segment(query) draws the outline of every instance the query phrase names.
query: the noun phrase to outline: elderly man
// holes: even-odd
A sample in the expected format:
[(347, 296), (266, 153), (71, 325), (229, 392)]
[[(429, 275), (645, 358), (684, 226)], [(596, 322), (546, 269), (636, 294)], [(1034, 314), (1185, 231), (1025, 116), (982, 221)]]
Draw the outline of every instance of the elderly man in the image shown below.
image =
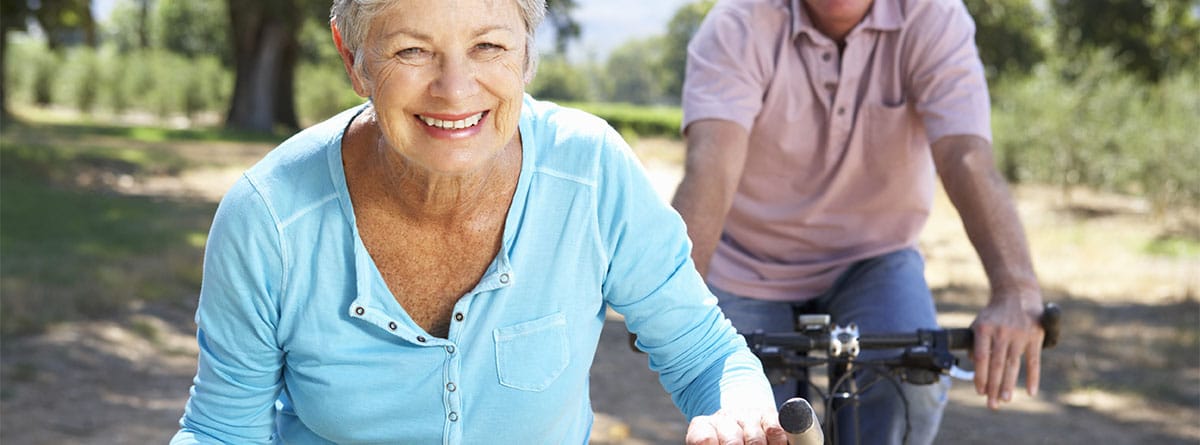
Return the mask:
[[(991, 284), (991, 299), (975, 320), (976, 389), (993, 409), (1009, 401), (1025, 356), (1028, 393), (1037, 393), (1042, 332), (1037, 323), (1043, 303), (1021, 224), (1005, 184), (993, 165), (988, 92), (974, 41), (974, 24), (959, 0), (733, 0), (717, 3), (690, 44), (683, 103), (688, 154), (685, 176), (672, 203), (685, 219), (694, 247), (693, 258), (727, 316), (741, 330), (790, 331), (795, 311), (829, 312), (838, 324), (856, 323), (864, 333), (905, 331), (936, 326), (935, 309), (915, 243), (931, 209), (935, 178), (939, 175), (985, 268)], [(930, 386), (903, 385), (903, 398), (889, 385), (874, 385), (862, 395), (858, 427), (839, 421), (841, 439), (861, 432), (861, 443), (918, 443), (933, 442), (945, 403), (948, 381)], [(795, 394), (795, 386), (775, 388), (777, 402)]]

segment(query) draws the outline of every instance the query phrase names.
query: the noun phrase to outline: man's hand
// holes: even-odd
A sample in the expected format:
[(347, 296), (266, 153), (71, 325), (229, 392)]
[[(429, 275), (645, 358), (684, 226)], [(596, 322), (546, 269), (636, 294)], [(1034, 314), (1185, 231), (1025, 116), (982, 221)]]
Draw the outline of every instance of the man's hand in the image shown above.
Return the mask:
[[(1026, 388), (1029, 396), (1036, 396), (1040, 378), (1040, 357), (1045, 334), (1039, 322), (1042, 310), (1040, 305), (1030, 309), (1021, 305), (1022, 297), (992, 298), (993, 303), (981, 310), (974, 323), (975, 341), (972, 357), (975, 364), (975, 387), (978, 394), (987, 396), (987, 404), (990, 409), (998, 409), (1001, 402), (1009, 402), (1020, 371), (1021, 359), (1024, 354), (1027, 368)], [(1035, 301), (1041, 301), (1040, 295)]]
[(788, 445), (787, 434), (779, 423), (778, 414), (774, 411), (766, 412), (743, 410), (723, 409), (711, 415), (694, 417), (687, 430), (686, 443), (692, 445)]

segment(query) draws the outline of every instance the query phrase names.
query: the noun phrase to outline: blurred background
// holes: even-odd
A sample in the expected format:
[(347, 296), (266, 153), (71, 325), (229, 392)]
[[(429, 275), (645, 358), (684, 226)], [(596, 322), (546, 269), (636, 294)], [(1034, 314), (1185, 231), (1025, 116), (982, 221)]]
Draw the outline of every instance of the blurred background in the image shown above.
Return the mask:
[[(194, 312), (206, 235), (217, 201), (243, 170), (292, 133), (358, 103), (328, 35), (328, 0), (0, 0), (0, 364), (0, 441), (7, 444), (162, 443), (174, 433), (195, 367)], [(1021, 397), (1002, 412), (990, 413), (965, 385), (956, 386), (939, 443), (1200, 443), (1200, 55), (1200, 0), (965, 0), (977, 23), (977, 44), (988, 71), (998, 166), (1013, 186), (1047, 298), (1066, 308), (1064, 342), (1044, 355), (1043, 390), (1038, 398)], [(665, 198), (678, 182), (683, 155), (678, 105), (688, 40), (714, 1), (551, 0), (549, 17), (539, 33), (542, 61), (529, 93), (600, 115), (632, 144)], [(640, 356), (627, 349), (620, 319), (613, 316), (602, 339), (591, 383), (597, 418), (593, 443), (681, 443), (684, 424)], [(986, 280), (951, 208), (941, 196), (921, 243), (944, 324), (965, 326), (987, 299)]]

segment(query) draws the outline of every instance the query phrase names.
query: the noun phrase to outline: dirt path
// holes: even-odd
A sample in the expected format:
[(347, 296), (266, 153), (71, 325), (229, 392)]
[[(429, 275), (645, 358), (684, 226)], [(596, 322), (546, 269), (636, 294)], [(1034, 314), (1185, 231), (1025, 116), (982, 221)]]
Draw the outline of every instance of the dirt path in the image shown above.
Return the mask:
[[(1055, 251), (1035, 251), (1035, 255), (1055, 265), (1038, 270), (1048, 282), (1048, 296), (1068, 309), (1068, 328), (1079, 334), (1045, 357), (1045, 391), (1036, 399), (1021, 395), (1001, 412), (989, 412), (968, 385), (956, 384), (938, 443), (1169, 444), (1200, 444), (1200, 352), (1197, 337), (1200, 313), (1195, 294), (1200, 287), (1200, 258), (1187, 258), (1152, 264), (1096, 262), (1108, 251), (1071, 253), (1071, 244), (1045, 242)], [(190, 305), (171, 307), (136, 307), (117, 320), (62, 324), (42, 335), (6, 340), (0, 361), (0, 442), (7, 444), (130, 444), (163, 443), (174, 433), (194, 370), (196, 350)], [(592, 397), (596, 415), (593, 444), (681, 444), (685, 423), (646, 366), (646, 357), (629, 351), (622, 321), (613, 317), (604, 327), (592, 374)], [(986, 298), (981, 272), (945, 201), (941, 201), (922, 243), (930, 264), (930, 283), (937, 291), (944, 324), (965, 324)], [(218, 198), (236, 178), (240, 169), (217, 168), (190, 172), (179, 178), (160, 178), (135, 185), (137, 193)], [(668, 197), (678, 180), (677, 142), (650, 141), (639, 147), (658, 192)], [(1059, 233), (1042, 228), (1063, 224), (1046, 216), (1054, 200), (1035, 190), (1019, 194), (1035, 245)], [(1143, 230), (1146, 216), (1134, 211), (1128, 220), (1108, 221), (1119, 231)], [(1080, 250), (1096, 242), (1087, 238)], [(180, 296), (194, 305), (194, 296)], [(1124, 274), (1105, 267), (1125, 268)], [(1151, 276), (1146, 283), (1133, 278)]]

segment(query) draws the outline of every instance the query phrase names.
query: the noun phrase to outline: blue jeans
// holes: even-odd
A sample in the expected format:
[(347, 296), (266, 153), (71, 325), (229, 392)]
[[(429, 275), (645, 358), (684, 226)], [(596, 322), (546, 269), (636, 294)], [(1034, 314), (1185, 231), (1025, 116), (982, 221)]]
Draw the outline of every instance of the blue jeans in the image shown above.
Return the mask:
[[(725, 314), (739, 331), (748, 332), (759, 329), (769, 332), (785, 332), (794, 329), (794, 313), (829, 313), (834, 323), (845, 326), (852, 322), (857, 323), (861, 333), (884, 332), (904, 332), (937, 327), (936, 312), (931, 293), (925, 280), (923, 258), (913, 249), (905, 249), (855, 263), (824, 293), (813, 300), (797, 303), (766, 301), (734, 295), (715, 287), (711, 288)], [(902, 444), (905, 431), (905, 405), (893, 385), (881, 380), (867, 387), (877, 377), (866, 371), (858, 375), (860, 389), (867, 388), (860, 394), (858, 440), (854, 440), (855, 428), (848, 409), (840, 410), (838, 420), (838, 436), (840, 444)], [(926, 385), (901, 384), (906, 401), (911, 429), (908, 435), (908, 444), (931, 444), (936, 435), (948, 397), (949, 379), (943, 376), (938, 384)], [(796, 381), (773, 386), (777, 405), (796, 395)], [(896, 350), (863, 350), (860, 358), (894, 355)]]

